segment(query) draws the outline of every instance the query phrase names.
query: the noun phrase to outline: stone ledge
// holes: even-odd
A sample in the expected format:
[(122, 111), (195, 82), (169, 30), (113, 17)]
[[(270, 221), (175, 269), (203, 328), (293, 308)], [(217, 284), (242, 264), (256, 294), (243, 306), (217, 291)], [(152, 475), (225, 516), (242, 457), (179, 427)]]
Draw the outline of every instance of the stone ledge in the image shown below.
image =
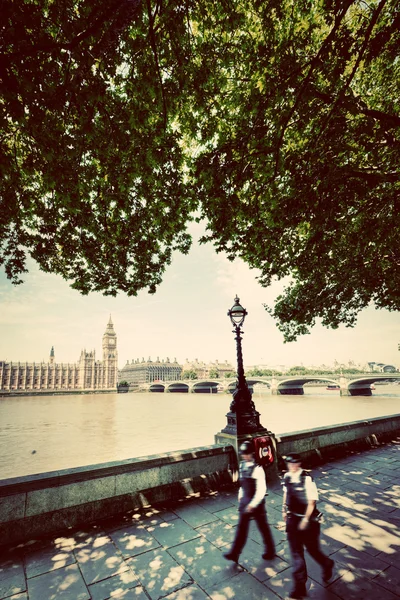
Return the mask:
[(38, 490), (82, 481), (138, 471), (190, 461), (197, 459), (232, 453), (233, 449), (229, 446), (214, 445), (199, 447), (181, 451), (176, 451), (135, 458), (80, 467), (0, 480), (0, 496), (10, 495), (33, 490)]
[(151, 504), (189, 496), (199, 491), (216, 490), (222, 486), (232, 482), (231, 467), (236, 461), (236, 455), (232, 446), (213, 445), (174, 452), (79, 468), (4, 480), (0, 482), (0, 545), (16, 543), (71, 527), (78, 527), (94, 520), (106, 518), (127, 510)]
[(328, 426), (295, 432), (281, 434), (277, 439), (277, 447), (279, 458), (279, 466), (284, 467), (282, 456), (295, 452), (301, 455), (311, 466), (353, 450), (361, 450), (376, 446), (380, 443), (385, 443), (400, 435), (400, 414), (374, 418), (363, 421), (355, 421), (333, 426)]

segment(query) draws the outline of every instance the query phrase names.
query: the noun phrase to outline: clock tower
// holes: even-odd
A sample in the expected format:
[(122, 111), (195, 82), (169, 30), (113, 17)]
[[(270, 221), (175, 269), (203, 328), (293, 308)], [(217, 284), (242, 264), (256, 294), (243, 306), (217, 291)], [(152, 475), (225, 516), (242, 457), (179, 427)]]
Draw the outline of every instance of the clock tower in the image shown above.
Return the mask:
[(107, 389), (116, 388), (117, 384), (118, 362), (117, 343), (117, 339), (112, 322), (111, 315), (110, 316), (106, 330), (103, 336), (102, 346), (103, 350), (103, 387)]

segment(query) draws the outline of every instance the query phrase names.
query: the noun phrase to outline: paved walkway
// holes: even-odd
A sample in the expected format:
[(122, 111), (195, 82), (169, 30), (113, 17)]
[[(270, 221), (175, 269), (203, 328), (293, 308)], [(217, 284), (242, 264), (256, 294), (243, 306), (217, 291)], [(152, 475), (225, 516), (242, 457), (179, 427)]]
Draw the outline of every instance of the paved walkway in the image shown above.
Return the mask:
[[(275, 600), (285, 598), (290, 590), (291, 582), (290, 559), (281, 516), (281, 497), (279, 492), (269, 492), (267, 500), (268, 514), (277, 546), (277, 558), (265, 562), (261, 557), (263, 549), (260, 535), (252, 522), (249, 538), (238, 565), (226, 561), (221, 554), (229, 548), (234, 535), (237, 516), (236, 494), (224, 492), (193, 498), (162, 508), (132, 512), (116, 519), (98, 523), (78, 532), (65, 533), (51, 540), (33, 541), (17, 548), (2, 552), (0, 560), (0, 600), (104, 600), (109, 598), (128, 600), (235, 600)], [(325, 514), (322, 539), (322, 547), (335, 561), (334, 576), (329, 584), (323, 584), (318, 566), (308, 557), (309, 577), (307, 585), (309, 598), (325, 600), (388, 600), (400, 598), (400, 555), (399, 551), (400, 499), (400, 445), (391, 444), (363, 453), (358, 453), (324, 465), (313, 471), (320, 491), (319, 507)]]

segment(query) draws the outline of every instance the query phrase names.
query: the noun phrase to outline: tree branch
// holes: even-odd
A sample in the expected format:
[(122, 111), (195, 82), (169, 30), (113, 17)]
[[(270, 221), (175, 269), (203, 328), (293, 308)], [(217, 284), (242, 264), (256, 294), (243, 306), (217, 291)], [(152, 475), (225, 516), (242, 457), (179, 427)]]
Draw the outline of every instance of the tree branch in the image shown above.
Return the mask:
[(164, 129), (166, 129), (167, 123), (167, 111), (166, 100), (164, 92), (164, 88), (161, 75), (161, 71), (159, 63), (157, 48), (157, 42), (156, 44), (154, 25), (155, 15), (153, 16), (151, 9), (151, 4), (150, 0), (146, 0), (149, 20), (149, 34), (150, 42), (156, 64), (157, 72), (161, 90), (163, 109), (163, 115)]
[[(33, 56), (41, 52), (51, 52), (55, 50), (72, 50), (84, 40), (91, 36), (95, 36), (100, 30), (103, 24), (109, 20), (113, 21), (122, 8), (130, 8), (137, 10), (141, 3), (141, 0), (117, 0), (111, 4), (109, 9), (100, 14), (93, 24), (83, 31), (78, 34), (69, 42), (62, 43), (52, 42), (40, 43), (32, 47), (28, 50), (20, 51), (12, 53), (1, 53), (0, 59), (10, 63), (16, 58)], [(129, 5), (134, 5), (130, 7)]]
[[(350, 108), (354, 114), (354, 109), (357, 108), (357, 112), (371, 117), (384, 123), (391, 128), (400, 126), (400, 117), (394, 114), (388, 113), (380, 110), (368, 108), (364, 100), (359, 97), (353, 96), (355, 103)], [(319, 90), (314, 86), (312, 86), (312, 90), (315, 96), (327, 104), (333, 104), (334, 100), (333, 96)]]
[(382, 0), (374, 12), (366, 32), (363, 43), (359, 52), (355, 63), (351, 72), (344, 85), (340, 91), (337, 98), (334, 103), (322, 126), (315, 143), (317, 143), (325, 130), (338, 105), (341, 101), (346, 91), (349, 87), (358, 69), (360, 63), (366, 50), (369, 41), (374, 27), (376, 24), (380, 14), (388, 0)]
[(276, 176), (278, 171), (279, 161), (279, 154), (286, 130), (293, 115), (300, 102), (301, 97), (304, 93), (314, 71), (317, 67), (320, 61), (320, 58), (332, 41), (342, 22), (350, 6), (353, 4), (354, 0), (348, 0), (339, 17), (336, 19), (335, 24), (322, 44), (318, 52), (311, 62), (309, 70), (301, 85), (300, 89), (292, 106), (285, 120), (278, 140), (276, 151), (276, 156), (274, 174)]

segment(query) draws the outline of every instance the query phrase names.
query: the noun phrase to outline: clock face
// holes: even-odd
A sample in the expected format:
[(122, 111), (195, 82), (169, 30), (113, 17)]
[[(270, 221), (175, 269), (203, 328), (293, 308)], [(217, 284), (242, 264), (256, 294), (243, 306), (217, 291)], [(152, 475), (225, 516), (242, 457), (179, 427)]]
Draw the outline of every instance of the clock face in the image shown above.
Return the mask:
[(109, 345), (112, 346), (114, 345), (115, 341), (114, 339), (110, 339), (109, 341)]

